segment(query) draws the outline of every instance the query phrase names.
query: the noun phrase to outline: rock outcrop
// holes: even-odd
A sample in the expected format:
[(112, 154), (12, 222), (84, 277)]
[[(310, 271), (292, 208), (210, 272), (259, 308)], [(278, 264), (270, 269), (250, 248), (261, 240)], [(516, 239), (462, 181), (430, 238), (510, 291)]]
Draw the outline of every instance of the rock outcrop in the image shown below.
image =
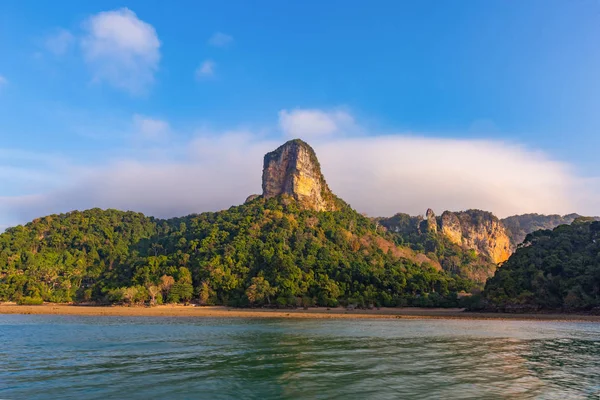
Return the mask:
[(261, 196), (257, 194), (253, 194), (253, 195), (248, 196), (245, 201), (244, 204), (246, 204), (260, 197)]
[(336, 198), (330, 190), (321, 172), (320, 165), (313, 149), (306, 143), (298, 139), (287, 142), (275, 150), (266, 154), (264, 158), (262, 181), (263, 197), (267, 199), (282, 195), (287, 195), (293, 197), (305, 209), (320, 211), (333, 211), (337, 209)]
[(439, 222), (440, 230), (445, 237), (452, 242), (465, 248), (476, 250), (479, 254), (483, 254), (488, 256), (493, 263), (501, 263), (507, 260), (512, 252), (511, 242), (504, 226), (500, 220), (492, 214), (488, 212), (477, 210), (468, 210), (463, 212), (453, 212), (445, 211), (442, 215)]
[(437, 233), (437, 225), (436, 216), (432, 209), (428, 208), (426, 212), (425, 219), (423, 222), (425, 228), (427, 232), (430, 232)]

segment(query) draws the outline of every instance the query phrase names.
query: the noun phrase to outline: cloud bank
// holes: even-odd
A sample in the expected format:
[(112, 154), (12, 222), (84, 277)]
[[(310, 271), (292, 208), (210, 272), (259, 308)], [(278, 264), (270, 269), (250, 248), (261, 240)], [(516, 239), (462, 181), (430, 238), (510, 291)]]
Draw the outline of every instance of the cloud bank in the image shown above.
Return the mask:
[[(552, 159), (546, 154), (514, 144), (485, 140), (452, 139), (371, 132), (365, 127), (358, 127), (362, 134), (347, 135), (344, 127), (351, 121), (353, 130), (358, 126), (351, 114), (318, 110), (281, 110), (277, 133), (267, 136), (249, 131), (230, 131), (207, 134), (197, 134), (175, 146), (162, 145), (157, 151), (157, 156), (148, 158), (134, 152), (127, 158), (109, 160), (101, 165), (74, 165), (69, 168), (58, 168), (54, 171), (57, 184), (51, 189), (28, 195), (0, 197), (0, 215), (12, 215), (20, 223), (51, 213), (96, 207), (139, 211), (159, 217), (169, 217), (223, 209), (242, 203), (248, 195), (261, 192), (262, 156), (293, 135), (306, 140), (315, 148), (327, 180), (332, 190), (359, 211), (374, 216), (388, 216), (398, 212), (421, 214), (429, 207), (437, 212), (475, 208), (491, 211), (500, 216), (529, 212), (598, 214), (597, 203), (599, 193), (597, 180), (579, 177), (569, 165)], [(136, 116), (137, 130), (152, 137), (169, 128), (168, 122), (148, 117)]]
[(133, 94), (139, 94), (145, 92), (154, 81), (154, 75), (157, 70), (161, 56), (160, 51), (161, 44), (153, 26), (139, 19), (134, 12), (126, 8), (113, 11), (101, 12), (92, 16), (85, 21), (84, 25), (85, 35), (81, 42), (84, 57), (93, 74), (95, 81), (105, 81), (115, 87), (128, 91)]

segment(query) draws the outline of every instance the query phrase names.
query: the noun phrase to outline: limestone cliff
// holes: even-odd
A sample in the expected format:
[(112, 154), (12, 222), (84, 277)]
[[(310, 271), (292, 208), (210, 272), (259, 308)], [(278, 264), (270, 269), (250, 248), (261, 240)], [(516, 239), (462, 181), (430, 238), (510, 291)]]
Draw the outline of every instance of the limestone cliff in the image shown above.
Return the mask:
[(440, 230), (445, 237), (452, 242), (465, 248), (476, 250), (480, 254), (486, 255), (495, 263), (501, 263), (507, 260), (511, 254), (512, 250), (510, 240), (505, 228), (501, 221), (491, 213), (478, 210), (469, 210), (462, 212), (453, 212), (445, 211), (442, 215), (439, 222)]
[(300, 205), (306, 209), (321, 211), (332, 211), (337, 209), (336, 199), (330, 190), (321, 172), (320, 165), (313, 149), (306, 143), (298, 139), (287, 142), (275, 150), (266, 154), (264, 158), (262, 181), (263, 197), (267, 199), (282, 195), (288, 195), (297, 200)]

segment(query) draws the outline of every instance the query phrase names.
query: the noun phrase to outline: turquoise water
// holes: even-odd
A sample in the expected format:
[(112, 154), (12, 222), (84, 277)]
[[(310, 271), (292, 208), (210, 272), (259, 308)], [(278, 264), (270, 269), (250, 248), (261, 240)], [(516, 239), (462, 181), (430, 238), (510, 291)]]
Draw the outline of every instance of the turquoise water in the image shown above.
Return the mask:
[(397, 399), (538, 398), (545, 399), (598, 398), (600, 394), (600, 324), (586, 323), (442, 320), (282, 320), (180, 318), (39, 316), (27, 315), (0, 315), (0, 399), (103, 399), (110, 398), (139, 399), (160, 398), (315, 399)]

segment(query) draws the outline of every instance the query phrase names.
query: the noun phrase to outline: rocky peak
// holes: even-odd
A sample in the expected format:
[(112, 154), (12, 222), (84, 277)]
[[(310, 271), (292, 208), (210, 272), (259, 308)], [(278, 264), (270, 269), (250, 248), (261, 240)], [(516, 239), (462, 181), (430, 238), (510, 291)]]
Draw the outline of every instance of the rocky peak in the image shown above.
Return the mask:
[(321, 211), (332, 211), (336, 209), (335, 197), (330, 190), (321, 172), (320, 165), (313, 149), (306, 143), (299, 139), (295, 139), (287, 142), (275, 150), (266, 154), (264, 158), (262, 181), (263, 197), (267, 199), (282, 195), (289, 195), (295, 199), (306, 209)]

